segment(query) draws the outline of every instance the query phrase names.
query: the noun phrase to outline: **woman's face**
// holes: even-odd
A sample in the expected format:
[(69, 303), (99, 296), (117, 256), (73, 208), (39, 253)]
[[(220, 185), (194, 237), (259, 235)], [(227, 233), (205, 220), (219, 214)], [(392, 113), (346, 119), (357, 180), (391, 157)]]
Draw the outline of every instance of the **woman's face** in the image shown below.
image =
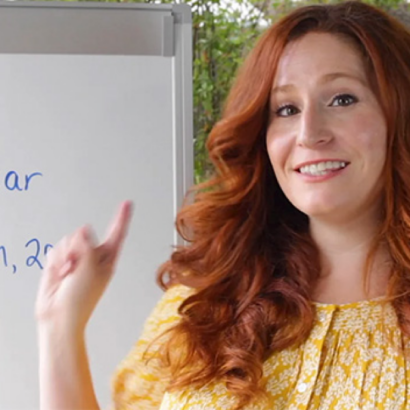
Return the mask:
[(276, 77), (273, 84), (270, 105), (270, 121), (267, 133), (267, 148), (271, 163), (280, 186), (287, 197), (294, 206), (310, 217), (329, 217), (341, 220), (359, 215), (373, 207), (380, 197), (382, 186), (382, 171), (386, 156), (387, 128), (384, 116), (366, 75), (364, 62), (359, 52), (347, 41), (327, 33), (309, 33), (300, 39), (288, 44), (280, 60)]

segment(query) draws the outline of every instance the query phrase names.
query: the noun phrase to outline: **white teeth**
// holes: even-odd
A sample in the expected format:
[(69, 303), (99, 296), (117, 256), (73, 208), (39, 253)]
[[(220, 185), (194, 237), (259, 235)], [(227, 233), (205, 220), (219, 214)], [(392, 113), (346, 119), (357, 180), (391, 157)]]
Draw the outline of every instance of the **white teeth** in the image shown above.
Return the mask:
[(315, 163), (317, 164), (307, 165), (302, 167), (298, 170), (303, 174), (318, 175), (324, 175), (328, 174), (332, 170), (340, 169), (346, 167), (346, 162), (338, 161), (323, 161), (325, 162)]

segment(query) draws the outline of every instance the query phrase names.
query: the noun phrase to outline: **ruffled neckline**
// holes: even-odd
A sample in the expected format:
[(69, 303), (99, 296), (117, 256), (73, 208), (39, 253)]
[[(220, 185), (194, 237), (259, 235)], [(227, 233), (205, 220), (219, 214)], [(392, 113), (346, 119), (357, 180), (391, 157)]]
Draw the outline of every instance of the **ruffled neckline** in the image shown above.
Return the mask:
[(386, 301), (386, 297), (384, 296), (381, 296), (370, 299), (353, 302), (343, 303), (340, 304), (336, 303), (326, 303), (314, 301), (313, 303), (315, 307), (319, 308), (323, 308), (328, 309), (326, 308), (348, 309), (353, 309), (370, 306), (371, 305), (377, 305), (382, 304)]

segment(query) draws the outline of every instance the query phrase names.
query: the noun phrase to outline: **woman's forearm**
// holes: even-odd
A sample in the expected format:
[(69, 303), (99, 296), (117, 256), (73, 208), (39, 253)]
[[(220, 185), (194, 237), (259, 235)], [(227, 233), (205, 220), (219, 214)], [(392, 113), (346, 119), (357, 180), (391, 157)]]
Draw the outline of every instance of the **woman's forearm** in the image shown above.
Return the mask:
[(38, 331), (39, 345), (39, 370), (40, 392), (40, 410), (99, 410), (99, 406), (94, 392), (85, 343), (84, 333), (76, 334), (72, 332), (62, 331), (56, 328), (40, 327)]

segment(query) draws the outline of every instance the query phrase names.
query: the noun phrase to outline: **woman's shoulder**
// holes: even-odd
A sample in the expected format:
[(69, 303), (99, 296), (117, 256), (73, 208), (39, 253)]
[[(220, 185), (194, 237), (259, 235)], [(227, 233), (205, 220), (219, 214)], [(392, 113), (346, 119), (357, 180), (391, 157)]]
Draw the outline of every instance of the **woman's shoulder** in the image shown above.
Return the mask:
[(146, 320), (144, 324), (143, 330), (138, 343), (148, 343), (153, 341), (180, 320), (180, 316), (178, 311), (183, 301), (193, 294), (194, 294), (195, 290), (187, 286), (179, 284), (176, 284), (169, 287), (163, 294)]
[(194, 289), (184, 285), (176, 284), (168, 288), (164, 293), (157, 303), (151, 314), (146, 321), (145, 328), (152, 326), (156, 327), (158, 326), (163, 327), (167, 323), (171, 324), (178, 320), (180, 316), (179, 315), (178, 310), (183, 301), (195, 293)]
[(179, 304), (188, 297), (195, 293), (195, 289), (192, 288), (185, 285), (179, 284), (174, 284), (169, 287), (164, 293), (160, 299), (159, 304), (165, 304), (167, 305), (176, 303)]

